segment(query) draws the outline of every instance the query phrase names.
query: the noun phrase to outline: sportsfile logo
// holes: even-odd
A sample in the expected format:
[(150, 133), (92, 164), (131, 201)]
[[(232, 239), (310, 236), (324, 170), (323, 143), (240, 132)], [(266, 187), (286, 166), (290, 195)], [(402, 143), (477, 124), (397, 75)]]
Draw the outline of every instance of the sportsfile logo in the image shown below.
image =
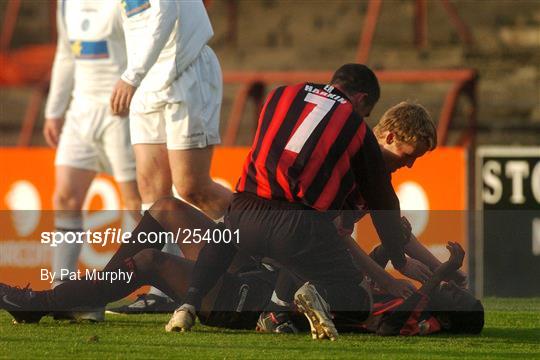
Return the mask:
[(108, 228), (104, 231), (64, 231), (42, 232), (40, 240), (42, 244), (47, 244), (52, 247), (56, 247), (61, 244), (96, 244), (104, 247), (110, 244), (126, 244), (133, 243), (164, 244), (168, 243), (197, 244), (205, 242), (210, 243), (239, 243), (240, 239), (239, 230), (221, 229), (217, 228), (213, 229), (198, 229), (178, 228), (176, 232), (170, 232), (166, 231), (158, 232), (139, 232), (134, 236), (130, 231), (124, 231), (120, 228)]
[(123, 231), (122, 229), (108, 228), (103, 232), (96, 232), (88, 230), (86, 231), (63, 231), (41, 232), (41, 244), (48, 244), (52, 247), (56, 247), (60, 244), (82, 244), (86, 243), (91, 244), (99, 244), (103, 247), (109, 244), (119, 244), (130, 243), (131, 232)]

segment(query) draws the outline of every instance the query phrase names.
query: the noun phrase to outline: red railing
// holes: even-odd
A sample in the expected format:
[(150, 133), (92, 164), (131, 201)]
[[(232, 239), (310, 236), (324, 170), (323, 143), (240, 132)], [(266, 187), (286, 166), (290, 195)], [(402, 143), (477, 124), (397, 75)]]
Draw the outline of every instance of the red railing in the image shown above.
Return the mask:
[[(393, 71), (378, 71), (377, 75), (382, 83), (450, 83), (451, 87), (447, 93), (439, 115), (437, 132), (440, 144), (447, 144), (448, 132), (460, 95), (464, 95), (471, 102), (470, 110), (467, 115), (469, 128), (464, 131), (458, 143), (461, 145), (469, 143), (475, 136), (477, 99), (476, 95), (477, 73), (469, 68), (461, 70)], [(307, 81), (326, 82), (331, 78), (331, 72), (308, 72), (304, 71), (282, 72), (224, 72), (224, 83), (240, 85), (229, 114), (224, 139), (224, 145), (234, 145), (238, 136), (241, 121), (249, 100), (254, 102), (256, 112), (252, 115), (255, 122), (264, 99), (265, 89), (270, 83), (290, 83)], [(30, 86), (33, 91), (21, 128), (18, 141), (19, 146), (29, 146), (31, 138), (42, 102), (47, 91), (49, 72), (38, 80), (20, 82), (19, 86)], [(369, 0), (368, 7), (357, 49), (356, 62), (367, 63), (378, 19), (382, 5), (382, 0)], [(0, 40), (0, 54), (12, 54), (8, 51), (20, 6), (21, 0), (8, 0)], [(415, 0), (415, 43), (420, 50), (427, 45), (427, 0)], [(440, 0), (464, 43), (472, 44), (472, 37), (466, 25), (460, 18), (455, 8), (449, 0)], [(227, 40), (232, 44), (236, 43), (238, 1), (234, 0), (227, 0), (228, 25)], [(54, 1), (50, 1), (51, 33), (54, 34), (55, 20)], [(52, 58), (44, 66), (50, 69)], [(206, 0), (206, 5), (211, 6), (212, 0)], [(2, 86), (14, 86), (9, 83)]]
[[(357, 49), (356, 61), (360, 63), (367, 63), (382, 5), (382, 0), (369, 0), (366, 14), (364, 18), (363, 26)], [(414, 26), (414, 43), (418, 50), (423, 50), (427, 48), (428, 42), (427, 33), (428, 29), (427, 18), (427, 10), (428, 0), (415, 0), (415, 10), (413, 26)], [(462, 20), (453, 4), (450, 0), (439, 0), (443, 7), (449, 17), (450, 22), (454, 25), (460, 38), (465, 45), (469, 46), (473, 44), (473, 37), (469, 28), (466, 23)]]
[(50, 70), (55, 51), (56, 31), (56, 1), (48, 2), (50, 43), (44, 44), (29, 45), (15, 50), (10, 49), (12, 39), (21, 5), (21, 0), (8, 0), (6, 6), (0, 36), (0, 87), (22, 87), (31, 89), (31, 95), (22, 121), (21, 128), (17, 142), (18, 146), (26, 146), (30, 144), (36, 120), (38, 119), (42, 104), (47, 92), (50, 79)]

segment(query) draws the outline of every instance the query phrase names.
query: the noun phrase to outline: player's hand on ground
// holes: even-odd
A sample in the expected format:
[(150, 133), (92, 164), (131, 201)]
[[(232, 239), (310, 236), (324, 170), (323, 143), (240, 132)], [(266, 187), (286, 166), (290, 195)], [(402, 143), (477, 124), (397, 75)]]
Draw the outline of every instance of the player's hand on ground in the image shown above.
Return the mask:
[(113, 90), (110, 103), (113, 114), (121, 116), (127, 116), (129, 111), (129, 107), (134, 94), (137, 88), (129, 84), (120, 79), (115, 86), (114, 90)]
[(50, 147), (56, 148), (58, 144), (64, 120), (63, 118), (49, 118), (45, 120), (43, 129), (43, 133), (45, 140)]
[(432, 275), (431, 270), (425, 265), (418, 260), (407, 257), (406, 262), (404, 266), (398, 270), (400, 273), (412, 279), (423, 283), (429, 279)]
[(413, 294), (416, 289), (413, 284), (409, 281), (405, 279), (394, 279), (389, 285), (385, 287), (386, 291), (393, 296), (403, 298), (407, 298)]

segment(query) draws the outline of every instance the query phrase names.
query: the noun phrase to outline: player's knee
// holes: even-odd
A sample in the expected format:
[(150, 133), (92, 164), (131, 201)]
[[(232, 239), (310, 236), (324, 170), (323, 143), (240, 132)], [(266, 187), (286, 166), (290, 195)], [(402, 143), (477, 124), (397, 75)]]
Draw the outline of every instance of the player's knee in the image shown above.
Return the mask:
[(132, 210), (140, 210), (141, 206), (141, 202), (140, 198), (125, 198), (124, 201), (125, 209)]
[(149, 211), (150, 215), (161, 224), (165, 224), (173, 217), (179, 216), (181, 212), (191, 206), (180, 200), (171, 196), (170, 196), (159, 199), (152, 206)]
[(169, 194), (170, 194), (170, 182), (163, 179), (157, 174), (152, 175), (138, 174), (137, 179), (137, 184), (139, 192), (144, 199), (158, 199)]
[(185, 181), (175, 187), (179, 195), (188, 202), (192, 204), (197, 205), (205, 202), (209, 196), (208, 185), (203, 181), (200, 182), (196, 181)]
[(177, 199), (171, 196), (167, 197), (165, 197), (158, 200), (154, 203), (150, 209), (152, 212), (152, 210), (159, 211), (173, 211), (178, 208), (180, 201)]
[(57, 191), (54, 193), (53, 200), (54, 208), (57, 210), (67, 210), (74, 211), (81, 210), (83, 205), (84, 199), (83, 194), (78, 194), (68, 191)]
[(138, 271), (144, 273), (153, 270), (157, 267), (158, 263), (158, 258), (161, 252), (156, 249), (145, 249), (132, 256)]

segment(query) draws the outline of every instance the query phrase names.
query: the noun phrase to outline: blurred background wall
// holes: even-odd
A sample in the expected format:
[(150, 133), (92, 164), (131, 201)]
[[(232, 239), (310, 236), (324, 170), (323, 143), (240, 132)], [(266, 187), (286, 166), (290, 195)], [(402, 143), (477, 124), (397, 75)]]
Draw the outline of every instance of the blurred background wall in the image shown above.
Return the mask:
[[(428, 45), (424, 50), (417, 50), (413, 43), (413, 18), (416, 4), (411, 0), (384, 0), (367, 65), (376, 69), (397, 70), (456, 68), (476, 68), (479, 73), (478, 144), (510, 144), (531, 145), (540, 143), (540, 0), (489, 1), (457, 0), (452, 1), (461, 17), (471, 30), (474, 42), (470, 47), (463, 44), (439, 1), (427, 1), (427, 27)], [(224, 70), (333, 70), (343, 63), (353, 62), (368, 5), (367, 1), (337, 0), (330, 1), (240, 0), (214, 0), (207, 3), (215, 33), (211, 45), (215, 49)], [(33, 44), (50, 42), (49, 0), (23, 0), (9, 49), (18, 49)], [(0, 87), (0, 146), (15, 146), (23, 117), (31, 96), (31, 90), (24, 87)], [(393, 85), (383, 86), (381, 100), (369, 122), (374, 123), (386, 107), (404, 99), (420, 101), (435, 115), (439, 113), (448, 85)], [(251, 111), (244, 123), (238, 139), (238, 145), (249, 145), (254, 120)], [(226, 127), (227, 118), (236, 88), (228, 85), (225, 89), (222, 129)], [(448, 138), (452, 145), (453, 135), (466, 126), (463, 113), (459, 106)], [(42, 110), (31, 140), (31, 145), (45, 145), (41, 135)], [(236, 8), (236, 36), (231, 36), (230, 15), (231, 1)], [(1, 0), (0, 5), (0, 18), (4, 19), (8, 0)]]

